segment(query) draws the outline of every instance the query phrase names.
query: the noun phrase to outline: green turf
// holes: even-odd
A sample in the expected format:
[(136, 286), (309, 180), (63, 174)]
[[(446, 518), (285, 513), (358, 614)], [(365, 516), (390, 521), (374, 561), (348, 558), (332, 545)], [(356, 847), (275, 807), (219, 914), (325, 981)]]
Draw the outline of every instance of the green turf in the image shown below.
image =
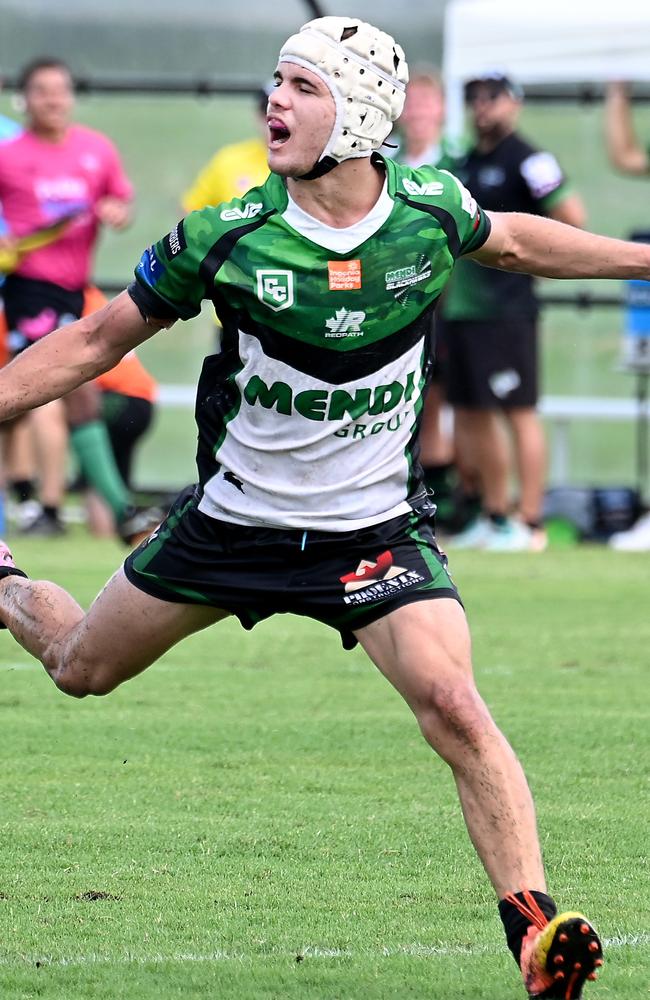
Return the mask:
[[(408, 998), (511, 1000), (523, 996), (514, 965), (505, 950), (489, 886), (467, 840), (450, 776), (422, 742), (409, 711), (359, 651), (343, 654), (336, 634), (303, 619), (282, 616), (246, 634), (231, 620), (174, 648), (160, 663), (104, 700), (74, 701), (63, 696), (6, 633), (0, 637), (0, 718), (3, 788), (0, 816), (0, 978), (3, 1000), (43, 997), (53, 1000), (188, 998), (331, 1000)], [(649, 748), (647, 698), (647, 651), (650, 644), (646, 556), (611, 555), (605, 549), (583, 548), (500, 558), (460, 553), (451, 560), (473, 627), (476, 671), (480, 688), (522, 759), (535, 792), (551, 888), (563, 907), (584, 906), (610, 942), (605, 972), (588, 996), (635, 1000), (647, 993), (650, 972), (647, 837)], [(86, 604), (123, 555), (112, 542), (86, 544), (79, 528), (68, 541), (19, 543), (20, 558), (33, 575), (54, 576)]]

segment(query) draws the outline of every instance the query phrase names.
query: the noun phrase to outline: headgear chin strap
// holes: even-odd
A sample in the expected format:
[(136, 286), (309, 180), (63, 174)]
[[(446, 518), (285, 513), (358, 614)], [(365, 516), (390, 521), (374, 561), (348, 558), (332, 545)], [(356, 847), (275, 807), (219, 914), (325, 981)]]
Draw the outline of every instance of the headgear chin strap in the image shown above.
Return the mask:
[(299, 178), (310, 180), (323, 175), (346, 159), (368, 156), (382, 145), (403, 108), (408, 69), (403, 50), (390, 35), (358, 19), (330, 16), (309, 21), (296, 34), (290, 37), (281, 49), (279, 60), (298, 64), (319, 76), (329, 89), (335, 102), (336, 116), (332, 132), (319, 159), (311, 170)]

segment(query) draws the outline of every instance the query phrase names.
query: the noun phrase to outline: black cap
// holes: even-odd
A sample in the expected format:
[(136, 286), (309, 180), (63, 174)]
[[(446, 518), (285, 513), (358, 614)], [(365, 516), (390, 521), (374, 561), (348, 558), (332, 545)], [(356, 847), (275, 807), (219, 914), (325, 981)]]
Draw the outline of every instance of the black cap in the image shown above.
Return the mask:
[(507, 94), (516, 100), (522, 100), (524, 96), (523, 88), (506, 74), (498, 71), (484, 73), (469, 80), (465, 84), (464, 92), (466, 101), (471, 100), (472, 93), (478, 85), (485, 86), (490, 90), (492, 96), (496, 97), (502, 94)]

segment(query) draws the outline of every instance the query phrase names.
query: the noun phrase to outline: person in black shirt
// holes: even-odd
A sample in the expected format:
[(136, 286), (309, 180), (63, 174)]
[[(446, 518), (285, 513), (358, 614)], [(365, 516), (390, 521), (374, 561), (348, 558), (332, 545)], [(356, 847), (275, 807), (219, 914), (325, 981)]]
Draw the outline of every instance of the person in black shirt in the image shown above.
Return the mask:
[[(536, 408), (538, 389), (537, 360), (537, 308), (531, 276), (483, 268), (473, 261), (459, 261), (442, 305), (446, 359), (444, 367), (447, 399), (454, 406), (459, 458), (465, 472), (474, 475), (482, 498), (483, 514), (449, 544), (495, 550), (540, 549), (546, 544), (541, 519), (546, 463), (544, 432)], [(582, 227), (585, 215), (580, 198), (572, 193), (553, 154), (536, 149), (515, 131), (523, 97), (518, 87), (506, 76), (496, 74), (466, 83), (466, 101), (477, 143), (452, 168), (480, 204), (490, 210), (545, 215), (574, 226)], [(512, 461), (502, 415), (512, 433), (516, 469), (519, 480), (519, 519), (510, 519), (509, 485)]]

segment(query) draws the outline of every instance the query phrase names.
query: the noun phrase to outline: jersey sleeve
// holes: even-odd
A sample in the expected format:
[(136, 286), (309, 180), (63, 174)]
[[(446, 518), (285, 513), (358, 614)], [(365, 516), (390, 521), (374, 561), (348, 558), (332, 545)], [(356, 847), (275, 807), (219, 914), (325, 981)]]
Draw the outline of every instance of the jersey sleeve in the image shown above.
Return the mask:
[(205, 225), (199, 213), (194, 213), (180, 221), (176, 227), (162, 239), (145, 250), (135, 270), (135, 280), (129, 285), (128, 292), (143, 316), (163, 320), (190, 319), (200, 312), (202, 301), (206, 293), (200, 270), (201, 263), (205, 254), (200, 239), (201, 232)]
[(455, 257), (474, 252), (484, 244), (491, 232), (491, 224), (488, 216), (478, 204), (470, 192), (455, 175), (446, 170), (438, 170), (438, 176), (442, 179), (441, 206), (453, 220), (456, 239), (450, 242), (450, 247)]
[(531, 197), (538, 204), (541, 211), (546, 211), (555, 203), (568, 195), (570, 188), (560, 165), (554, 155), (545, 151), (534, 151), (520, 163), (520, 173), (527, 187)]

